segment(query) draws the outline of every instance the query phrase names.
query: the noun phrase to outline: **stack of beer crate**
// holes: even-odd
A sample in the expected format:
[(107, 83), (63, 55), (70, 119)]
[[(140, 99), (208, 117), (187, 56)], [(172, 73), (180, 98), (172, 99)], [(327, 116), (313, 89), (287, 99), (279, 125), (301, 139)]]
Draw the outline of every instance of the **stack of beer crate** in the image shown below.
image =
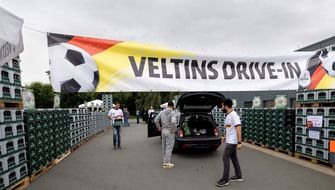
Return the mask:
[(70, 125), (70, 142), (71, 148), (74, 148), (86, 139), (90, 137), (92, 135), (89, 123), (90, 115), (87, 109), (83, 109), (75, 108), (73, 109), (69, 109)]
[(104, 107), (104, 110), (108, 110), (107, 111), (113, 108), (113, 99), (112, 94), (102, 94), (102, 100), (104, 105), (103, 109)]
[(109, 127), (111, 126), (111, 124), (107, 117), (107, 111), (100, 110), (92, 112), (87, 111), (89, 110), (83, 109), (69, 109), (70, 125), (70, 132), (71, 140), (70, 138), (71, 149), (74, 150), (92, 138), (97, 134), (103, 132)]
[(219, 129), (221, 129), (222, 134), (226, 133), (225, 132), (224, 126), (225, 114), (223, 113), (221, 108), (214, 108), (211, 113), (215, 122)]
[(257, 109), (250, 108), (245, 110), (245, 113), (243, 118), (244, 122), (242, 134), (244, 136), (244, 141), (247, 142), (255, 143), (260, 144), (264, 144), (264, 130), (265, 124), (264, 110), (262, 109), (257, 108)]
[(70, 122), (69, 111), (66, 109), (52, 109), (48, 111), (51, 118), (53, 115), (53, 122), (50, 122), (50, 125), (54, 127), (54, 132), (55, 152), (56, 162), (57, 162), (69, 154), (70, 154), (70, 147), (71, 149), (70, 140)]
[(294, 145), (295, 109), (277, 109), (255, 108), (244, 109), (243, 119), (242, 134), (245, 142), (261, 145), (263, 147), (267, 148), (271, 148), (277, 151), (282, 151), (288, 153), (292, 155), (294, 151)]
[[(296, 134), (295, 138), (296, 142), (295, 149), (296, 153), (296, 157), (300, 158), (301, 157), (310, 159), (313, 163), (325, 163), (329, 164), (329, 141), (335, 139), (335, 89), (327, 89), (323, 90), (297, 91), (296, 98), (297, 102), (296, 115), (296, 126), (295, 128)], [(316, 115), (323, 116), (323, 120), (321, 129), (320, 134), (320, 139), (314, 139), (309, 136), (309, 129), (306, 124), (307, 120), (307, 116), (314, 116)], [(334, 170), (335, 169), (335, 165), (333, 165)]]
[(282, 109), (284, 110), (278, 109), (279, 110), (273, 109), (268, 110), (265, 115), (266, 116), (265, 129), (265, 138), (264, 142), (266, 147), (269, 147), (277, 149), (289, 153), (292, 157), (294, 150), (294, 146), (295, 140), (294, 142), (295, 129), (294, 131), (295, 125), (295, 110), (293, 109), (287, 108), (289, 109)]
[(107, 128), (111, 126), (111, 122), (107, 117), (108, 111), (97, 111), (95, 112), (91, 112), (89, 125), (91, 126), (92, 133), (95, 134), (103, 131)]
[(24, 136), (23, 111), (23, 106), (21, 94), (22, 89), (21, 85), (19, 59), (17, 58), (11, 60), (1, 67), (0, 68), (1, 73), (0, 86), (0, 189), (5, 189), (17, 187), (23, 187), (29, 185), (29, 180), (27, 170), (27, 161), (25, 147), (26, 145)]
[(66, 155), (70, 154), (70, 146), (69, 137), (70, 133), (69, 126), (69, 116), (67, 110), (41, 109), (34, 110), (25, 110), (24, 115), (24, 121), (26, 133), (25, 137), (27, 144), (28, 166), (29, 171), (30, 181), (34, 180), (56, 164), (61, 159)]

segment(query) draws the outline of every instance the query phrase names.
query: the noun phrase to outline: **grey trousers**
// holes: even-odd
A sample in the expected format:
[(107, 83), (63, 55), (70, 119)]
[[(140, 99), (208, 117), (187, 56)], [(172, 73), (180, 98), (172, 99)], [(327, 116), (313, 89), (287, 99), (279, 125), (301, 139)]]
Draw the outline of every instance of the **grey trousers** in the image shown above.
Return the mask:
[(223, 155), (224, 169), (223, 176), (222, 180), (223, 179), (227, 181), (229, 180), (230, 168), (230, 160), (232, 161), (235, 171), (235, 175), (240, 178), (242, 178), (242, 175), (239, 162), (237, 156), (237, 144), (226, 144), (226, 146)]
[(175, 141), (175, 134), (171, 134), (171, 133), (170, 129), (163, 129), (162, 132), (162, 151), (164, 163), (169, 163), (171, 159), (171, 156), (173, 149)]

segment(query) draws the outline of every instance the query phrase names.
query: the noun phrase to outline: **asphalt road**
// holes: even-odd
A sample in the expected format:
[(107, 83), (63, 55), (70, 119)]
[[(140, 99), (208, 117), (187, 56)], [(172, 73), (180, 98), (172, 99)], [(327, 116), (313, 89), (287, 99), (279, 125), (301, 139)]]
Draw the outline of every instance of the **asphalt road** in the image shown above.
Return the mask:
[[(222, 177), (223, 169), (222, 157), (223, 145), (216, 151), (206, 152), (201, 152), (173, 153), (172, 160), (176, 167), (169, 169), (162, 168), (161, 141), (159, 137), (147, 139), (146, 123), (135, 124), (134, 120), (130, 120), (131, 127), (122, 127), (122, 150), (113, 150), (112, 141), (112, 131), (110, 130), (100, 135), (82, 146), (29, 185), (26, 189), (31, 190), (121, 190), (180, 190), (184, 189), (203, 190), (220, 189), (215, 186), (216, 181)], [(251, 148), (245, 146), (238, 152), (244, 180), (243, 182), (230, 182), (230, 185), (222, 188), (238, 190), (242, 189), (255, 190), (296, 190), (300, 189), (309, 190), (329, 190), (335, 188), (335, 177), (325, 174)], [(232, 167), (231, 174), (234, 172)]]

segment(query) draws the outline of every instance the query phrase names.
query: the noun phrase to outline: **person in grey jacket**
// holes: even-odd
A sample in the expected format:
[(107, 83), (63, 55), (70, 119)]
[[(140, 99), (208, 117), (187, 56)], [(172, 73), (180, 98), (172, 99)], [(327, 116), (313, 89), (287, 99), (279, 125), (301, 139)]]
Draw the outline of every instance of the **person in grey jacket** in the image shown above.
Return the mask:
[(174, 104), (171, 100), (169, 103), (168, 101), (168, 107), (159, 113), (155, 119), (155, 123), (158, 130), (162, 132), (162, 143), (163, 163), (163, 168), (171, 168), (175, 165), (170, 162), (171, 160), (171, 155), (173, 150), (175, 139), (176, 126), (177, 126), (176, 112), (174, 110)]

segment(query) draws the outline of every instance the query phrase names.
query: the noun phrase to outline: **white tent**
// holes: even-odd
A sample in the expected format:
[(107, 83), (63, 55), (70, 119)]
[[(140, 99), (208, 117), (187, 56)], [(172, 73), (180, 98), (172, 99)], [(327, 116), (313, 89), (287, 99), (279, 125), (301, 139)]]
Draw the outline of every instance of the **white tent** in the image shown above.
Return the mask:
[(162, 104), (161, 103), (160, 108), (164, 108), (163, 109), (167, 107), (168, 103), (169, 102), (167, 102)]
[[(87, 109), (88, 108), (92, 107), (92, 103), (95, 108), (98, 107), (102, 107), (103, 103), (103, 101), (101, 100), (95, 99), (97, 100), (89, 101), (91, 102), (86, 102)], [(81, 104), (77, 107), (80, 108), (85, 108), (85, 102), (84, 104)]]
[(19, 55), (23, 50), (23, 45), (22, 34), (21, 32), (23, 23), (23, 19), (9, 12), (1, 7), (0, 8), (0, 48), (3, 52), (0, 55), (0, 66), (4, 65), (5, 63)]
[[(167, 107), (168, 103), (168, 102), (161, 104), (160, 107), (161, 108), (163, 109)], [(172, 100), (172, 101), (175, 105), (176, 106), (175, 100)]]

